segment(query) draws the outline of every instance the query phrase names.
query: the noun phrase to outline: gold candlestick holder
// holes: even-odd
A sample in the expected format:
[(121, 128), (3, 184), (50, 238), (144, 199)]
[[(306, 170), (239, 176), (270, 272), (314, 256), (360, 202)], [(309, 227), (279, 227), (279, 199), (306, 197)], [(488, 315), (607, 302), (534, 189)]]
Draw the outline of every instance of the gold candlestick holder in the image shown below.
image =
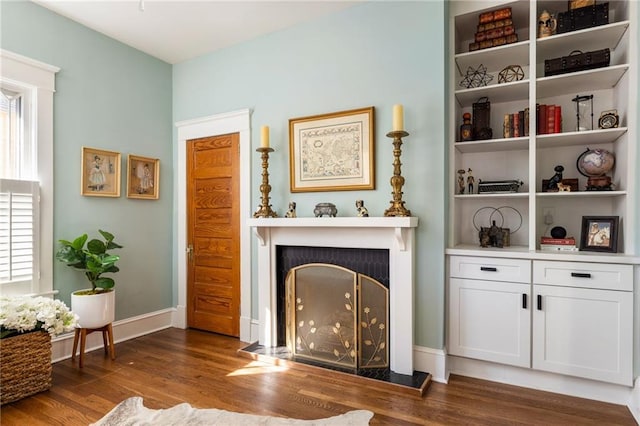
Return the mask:
[(277, 213), (272, 210), (269, 203), (271, 187), (269, 184), (268, 161), (269, 157), (269, 153), (274, 151), (274, 149), (269, 147), (261, 147), (256, 149), (256, 151), (261, 153), (262, 165), (262, 184), (260, 185), (261, 197), (261, 203), (257, 210), (252, 216), (256, 218), (278, 217)]
[(393, 138), (394, 172), (390, 180), (392, 191), (393, 199), (391, 202), (391, 207), (384, 211), (384, 217), (400, 217), (411, 216), (410, 210), (406, 209), (404, 205), (405, 203), (402, 199), (402, 188), (405, 182), (404, 178), (401, 174), (401, 163), (400, 159), (401, 153), (402, 137), (406, 137), (410, 134), (403, 130), (387, 132), (387, 137)]

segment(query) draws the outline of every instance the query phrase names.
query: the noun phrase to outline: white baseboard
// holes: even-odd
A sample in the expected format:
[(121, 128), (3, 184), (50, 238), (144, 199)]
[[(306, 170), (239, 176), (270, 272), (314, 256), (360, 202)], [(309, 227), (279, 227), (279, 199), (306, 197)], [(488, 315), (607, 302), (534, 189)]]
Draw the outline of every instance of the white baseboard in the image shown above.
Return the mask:
[(183, 329), (187, 329), (187, 313), (186, 306), (180, 305), (178, 304), (172, 317), (172, 326), (178, 328)]
[[(120, 342), (128, 340), (157, 331), (165, 329), (173, 326), (173, 319), (176, 311), (175, 307), (162, 310), (114, 322), (113, 326), (114, 342)], [(73, 347), (74, 332), (58, 336), (52, 339), (52, 362), (56, 362), (70, 358)], [(98, 349), (103, 349), (102, 335), (99, 333), (88, 335), (85, 349), (85, 353)]]
[(546, 372), (536, 370), (505, 365), (454, 356), (447, 356), (448, 369), (450, 373), (534, 389), (627, 406), (631, 409), (632, 392), (640, 392), (630, 387)]
[(631, 397), (628, 406), (637, 423), (640, 424), (640, 378), (636, 378), (635, 385), (631, 393)]
[(446, 365), (446, 354), (444, 350), (427, 348), (425, 347), (414, 346), (414, 370), (424, 372), (430, 373), (434, 382), (447, 383), (448, 379)]

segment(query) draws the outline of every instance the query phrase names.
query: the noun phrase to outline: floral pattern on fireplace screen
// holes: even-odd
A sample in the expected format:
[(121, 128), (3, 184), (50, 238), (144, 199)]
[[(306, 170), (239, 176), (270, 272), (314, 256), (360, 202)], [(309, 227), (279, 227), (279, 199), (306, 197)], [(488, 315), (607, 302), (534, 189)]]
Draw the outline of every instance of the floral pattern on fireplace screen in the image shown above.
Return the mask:
[(295, 356), (323, 363), (353, 368), (388, 368), (388, 289), (377, 281), (367, 276), (336, 265), (324, 264), (307, 264), (292, 269), (286, 277), (289, 306), (287, 314), (287, 340), (289, 348)]

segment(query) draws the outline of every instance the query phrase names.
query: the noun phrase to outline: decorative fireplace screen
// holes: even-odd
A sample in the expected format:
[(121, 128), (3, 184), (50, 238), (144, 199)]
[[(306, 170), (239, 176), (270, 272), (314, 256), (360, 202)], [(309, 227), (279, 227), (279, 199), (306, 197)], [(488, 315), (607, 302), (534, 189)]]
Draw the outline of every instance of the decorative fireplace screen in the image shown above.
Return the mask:
[(365, 275), (339, 266), (328, 264), (306, 264), (291, 269), (286, 276), (287, 330), (287, 345), (294, 357), (308, 359), (316, 362), (350, 369), (369, 368), (388, 368), (388, 333), (389, 290), (377, 281)]

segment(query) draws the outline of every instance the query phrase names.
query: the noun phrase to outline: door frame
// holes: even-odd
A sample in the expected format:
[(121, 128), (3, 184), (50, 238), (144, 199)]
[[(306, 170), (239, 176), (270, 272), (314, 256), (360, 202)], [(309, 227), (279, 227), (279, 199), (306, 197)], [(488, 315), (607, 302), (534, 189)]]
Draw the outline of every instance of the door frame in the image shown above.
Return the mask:
[(252, 342), (251, 323), (251, 236), (250, 229), (243, 221), (250, 216), (251, 205), (250, 196), (251, 163), (251, 137), (250, 118), (251, 112), (248, 108), (235, 111), (199, 118), (174, 123), (178, 131), (177, 146), (177, 159), (176, 188), (174, 194), (177, 200), (177, 216), (174, 224), (177, 228), (177, 246), (174, 252), (174, 257), (177, 261), (178, 302), (175, 315), (172, 321), (172, 326), (184, 329), (187, 327), (187, 202), (186, 185), (187, 181), (186, 150), (187, 141), (198, 138), (221, 135), (232, 133), (239, 133), (240, 165), (240, 257), (240, 340), (246, 342)]

